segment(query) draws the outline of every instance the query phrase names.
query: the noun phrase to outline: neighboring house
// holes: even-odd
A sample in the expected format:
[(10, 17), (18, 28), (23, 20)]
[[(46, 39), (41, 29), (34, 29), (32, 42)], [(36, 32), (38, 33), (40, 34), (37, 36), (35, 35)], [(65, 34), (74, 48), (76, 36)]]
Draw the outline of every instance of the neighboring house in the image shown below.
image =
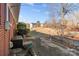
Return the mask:
[(42, 27), (45, 25), (42, 23), (39, 25)]
[(35, 29), (33, 28), (40, 27), (44, 27), (44, 24), (42, 23), (39, 24), (35, 23), (31, 23), (30, 25), (30, 29), (33, 30)]
[(26, 27), (28, 30), (29, 28), (31, 32), (32, 29), (32, 24), (30, 23), (26, 23)]
[[(20, 7), (20, 4), (16, 3), (12, 3), (6, 4), (4, 3), (0, 3), (0, 56), (3, 55), (1, 56), (5, 56), (9, 55), (9, 45), (10, 41), (13, 37), (14, 33), (15, 28), (16, 30), (16, 26), (18, 19)], [(5, 29), (9, 27), (9, 30)], [(7, 21), (7, 25), (6, 23)], [(8, 7), (8, 8), (7, 9), (7, 7)], [(7, 17), (7, 15), (8, 15), (8, 16)]]
[(28, 23), (26, 23), (26, 28), (30, 29), (30, 24)]
[(44, 25), (40, 23), (41, 24), (37, 23), (32, 23), (32, 27), (35, 28), (36, 27), (40, 27)]
[(34, 28), (38, 26), (37, 25), (36, 23), (32, 23), (32, 27)]

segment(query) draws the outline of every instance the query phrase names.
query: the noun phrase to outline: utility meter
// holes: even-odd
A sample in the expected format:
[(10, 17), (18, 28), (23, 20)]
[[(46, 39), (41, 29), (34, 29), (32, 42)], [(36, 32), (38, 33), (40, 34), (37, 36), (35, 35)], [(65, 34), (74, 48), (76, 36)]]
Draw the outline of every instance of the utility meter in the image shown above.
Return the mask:
[(10, 30), (10, 22), (9, 21), (5, 21), (5, 28), (6, 30)]
[(13, 46), (13, 42), (10, 41), (10, 48), (14, 47)]

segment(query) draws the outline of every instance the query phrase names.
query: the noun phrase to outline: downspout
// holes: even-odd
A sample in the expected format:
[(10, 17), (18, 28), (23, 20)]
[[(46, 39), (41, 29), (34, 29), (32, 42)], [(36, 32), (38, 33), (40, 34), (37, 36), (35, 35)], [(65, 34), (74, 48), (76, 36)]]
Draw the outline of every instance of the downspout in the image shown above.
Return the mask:
[(9, 21), (8, 14), (9, 16), (8, 11), (8, 4), (6, 4), (6, 21)]
[[(8, 26), (10, 26), (9, 17), (9, 8), (7, 2), (6, 5), (6, 21), (4, 21), (8, 23)], [(10, 37), (9, 39), (10, 35), (9, 37), (10, 33), (9, 29), (6, 30), (9, 31), (8, 36), (8, 48), (7, 46), (8, 50), (8, 54), (9, 52), (9, 43)], [(6, 25), (6, 24), (5, 23), (5, 25)]]
[[(9, 22), (9, 27), (10, 27), (11, 24), (10, 24), (10, 10), (9, 10), (9, 7), (8, 4), (6, 6), (7, 7), (7, 12), (6, 12), (7, 20), (5, 20)], [(10, 47), (10, 45), (12, 42), (10, 41), (10, 28), (9, 28), (9, 33), (8, 33), (8, 49), (9, 49), (9, 52), (10, 52), (10, 48), (9, 47)], [(10, 54), (10, 53), (9, 54)]]
[(10, 24), (9, 19), (8, 15), (9, 17), (8, 9), (9, 11), (8, 7), (8, 4), (6, 4), (6, 18), (5, 25), (5, 29), (8, 30), (10, 29)]

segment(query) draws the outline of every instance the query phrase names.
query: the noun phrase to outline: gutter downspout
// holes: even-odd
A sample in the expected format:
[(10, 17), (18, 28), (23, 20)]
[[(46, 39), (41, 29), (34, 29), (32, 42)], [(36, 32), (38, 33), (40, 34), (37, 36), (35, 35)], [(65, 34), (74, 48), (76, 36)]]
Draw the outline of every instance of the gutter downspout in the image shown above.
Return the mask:
[(6, 21), (9, 21), (8, 18), (9, 20), (8, 15), (9, 15), (8, 12), (8, 4), (6, 4)]
[[(9, 10), (7, 2), (6, 4), (6, 21), (4, 21), (9, 23), (8, 27), (9, 25), (10, 27), (9, 18)], [(8, 47), (4, 46), (7, 48), (8, 48), (8, 53), (7, 53), (9, 56), (9, 41), (10, 37), (9, 39), (10, 35), (9, 37), (10, 34), (8, 32), (8, 40), (7, 38), (8, 42), (7, 40), (8, 44)], [(9, 30), (10, 29), (6, 30), (9, 31)], [(6, 37), (4, 38), (6, 39)], [(4, 41), (6, 42), (6, 40)], [(6, 24), (5, 25), (6, 27)], [(5, 52), (6, 52), (6, 51), (5, 50)]]
[[(7, 9), (6, 13), (7, 19), (5, 20), (9, 22), (9, 27), (11, 26), (10, 21), (10, 14), (9, 5), (7, 3), (6, 7)], [(9, 28), (8, 39), (8, 45), (9, 55), (10, 53), (10, 48), (9, 48), (12, 42), (10, 40), (10, 28)]]
[(5, 28), (8, 32), (10, 30), (10, 26), (9, 17), (9, 7), (7, 3), (6, 5), (6, 19), (5, 24)]

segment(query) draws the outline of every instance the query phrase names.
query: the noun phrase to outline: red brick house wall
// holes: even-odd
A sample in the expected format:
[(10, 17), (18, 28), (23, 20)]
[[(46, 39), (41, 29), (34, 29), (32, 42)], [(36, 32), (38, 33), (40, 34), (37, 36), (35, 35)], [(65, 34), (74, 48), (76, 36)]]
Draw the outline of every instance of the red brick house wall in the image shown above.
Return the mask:
[[(5, 8), (5, 5), (4, 4), (0, 4), (0, 16), (1, 16), (1, 19), (0, 19), (0, 55), (6, 55), (5, 53), (6, 53), (6, 51), (7, 49), (5, 49), (7, 45), (6, 45), (8, 40), (8, 32), (6, 32), (4, 28), (5, 27), (5, 16), (4, 15), (5, 15), (4, 12), (5, 11), (4, 8)], [(5, 40), (5, 39), (7, 39)], [(7, 36), (6, 36), (7, 35)], [(6, 41), (6, 42), (5, 42)]]
[(14, 35), (14, 31), (16, 27), (15, 28), (16, 24), (16, 23), (10, 11), (10, 41), (12, 39)]
[(10, 29), (9, 31), (6, 31), (5, 28), (6, 14), (6, 4), (1, 3), (3, 4), (1, 4), (0, 2), (0, 57), (1, 55), (4, 56), (2, 55), (7, 56), (9, 53), (9, 43), (10, 41), (13, 37), (13, 32), (15, 28), (16, 25), (14, 24), (16, 24), (11, 13), (12, 12), (9, 12), (10, 18), (9, 20), (11, 24)]

